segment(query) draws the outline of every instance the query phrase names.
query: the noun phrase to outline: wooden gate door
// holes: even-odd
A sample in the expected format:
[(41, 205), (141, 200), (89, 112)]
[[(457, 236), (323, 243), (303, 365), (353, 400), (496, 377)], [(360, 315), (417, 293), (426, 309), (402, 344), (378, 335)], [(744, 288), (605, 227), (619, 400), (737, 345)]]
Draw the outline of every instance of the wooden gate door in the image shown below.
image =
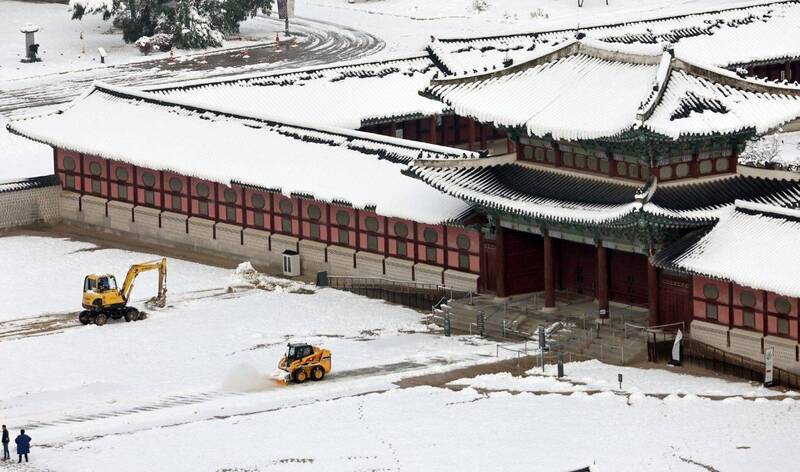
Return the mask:
[(533, 234), (503, 228), (503, 243), (505, 275), (506, 295), (513, 295), (544, 290), (544, 268), (543, 237)]
[(659, 281), (659, 323), (664, 324), (675, 323), (685, 321), (687, 328), (692, 318), (692, 290), (691, 277), (686, 275), (662, 272)]
[(648, 301), (647, 257), (645, 255), (615, 250), (608, 250), (609, 264), (609, 298), (613, 301), (635, 305), (646, 305)]
[(559, 286), (561, 290), (593, 296), (595, 293), (597, 269), (596, 248), (590, 245), (571, 242), (572, 241), (558, 240), (558, 251), (559, 255), (558, 259), (560, 267), (559, 274)]

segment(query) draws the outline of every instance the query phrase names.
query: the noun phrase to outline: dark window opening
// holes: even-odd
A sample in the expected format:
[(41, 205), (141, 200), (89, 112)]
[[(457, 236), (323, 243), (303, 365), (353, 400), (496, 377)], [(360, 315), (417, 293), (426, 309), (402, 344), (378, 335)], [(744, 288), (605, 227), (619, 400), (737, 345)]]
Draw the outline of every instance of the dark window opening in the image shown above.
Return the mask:
[(349, 245), (350, 243), (349, 235), (349, 231), (346, 229), (339, 228), (338, 231), (338, 240), (340, 244)]
[(144, 196), (145, 204), (150, 205), (155, 205), (155, 192), (152, 190), (145, 190), (144, 192)]
[(462, 269), (469, 270), (470, 266), (469, 255), (467, 254), (459, 254), (459, 261), (458, 265), (460, 269)]
[(755, 311), (746, 309), (743, 312), (743, 325), (748, 328), (755, 329)]
[(706, 306), (706, 318), (714, 320), (718, 320), (718, 306), (713, 304), (707, 303)]
[(426, 259), (428, 262), (435, 263), (437, 262), (437, 252), (435, 247), (426, 247)]
[(367, 237), (367, 249), (371, 251), (378, 251), (378, 239), (376, 235), (368, 234)]

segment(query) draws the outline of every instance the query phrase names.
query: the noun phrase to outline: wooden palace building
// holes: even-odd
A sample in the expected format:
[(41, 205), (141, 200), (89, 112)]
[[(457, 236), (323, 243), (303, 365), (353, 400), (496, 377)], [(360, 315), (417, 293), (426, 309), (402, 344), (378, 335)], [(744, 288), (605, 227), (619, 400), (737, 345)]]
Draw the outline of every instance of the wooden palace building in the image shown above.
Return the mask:
[[(794, 1), (590, 29), (455, 40), (433, 39), (427, 52), (416, 55), (134, 90), (99, 84), (59, 112), (11, 121), (10, 131), (54, 147), (54, 171), (62, 184), (61, 219), (155, 243), (225, 254), (263, 264), (278, 264), (284, 249), (300, 253), (302, 270), (430, 283), (503, 297), (543, 291), (545, 309), (556, 309), (558, 291), (595, 297), (600, 317), (607, 315), (611, 302), (648, 308), (652, 326), (686, 320), (709, 343), (756, 358), (766, 345), (778, 345), (784, 366), (799, 367), (798, 322), (800, 287), (787, 270), (770, 276), (757, 248), (761, 224), (777, 242), (789, 262), (800, 252), (792, 242), (800, 216), (800, 180), (757, 175), (737, 161), (749, 139), (776, 131), (800, 128), (800, 85), (790, 82), (799, 52), (782, 46), (771, 56), (738, 38), (765, 33), (769, 22), (800, 17), (800, 7)], [(750, 76), (766, 64), (781, 64), (791, 75), (772, 80)], [(711, 62), (707, 50), (724, 38), (739, 48), (720, 48), (720, 59)]]

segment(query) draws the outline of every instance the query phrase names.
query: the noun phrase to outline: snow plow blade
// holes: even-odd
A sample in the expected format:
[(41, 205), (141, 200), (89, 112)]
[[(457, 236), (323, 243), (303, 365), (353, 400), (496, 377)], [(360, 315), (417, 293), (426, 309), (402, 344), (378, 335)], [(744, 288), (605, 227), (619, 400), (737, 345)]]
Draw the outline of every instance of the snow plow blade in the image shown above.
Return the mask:
[(284, 386), (288, 385), (291, 379), (289, 373), (284, 371), (276, 371), (270, 376), (274, 383), (278, 385)]

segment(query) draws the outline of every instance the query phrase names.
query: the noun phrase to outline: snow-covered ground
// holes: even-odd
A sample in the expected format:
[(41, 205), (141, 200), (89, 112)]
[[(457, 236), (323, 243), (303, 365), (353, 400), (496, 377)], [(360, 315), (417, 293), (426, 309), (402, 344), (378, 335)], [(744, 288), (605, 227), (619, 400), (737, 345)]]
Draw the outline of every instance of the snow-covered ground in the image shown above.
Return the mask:
[[(92, 244), (58, 238), (15, 236), (0, 238), (0, 258), (8, 269), (0, 275), (4, 296), (0, 298), (1, 320), (13, 320), (12, 329), (24, 325), (27, 317), (35, 335), (19, 336), (0, 322), (4, 339), (0, 344), (0, 358), (16, 359), (0, 378), (2, 422), (35, 430), (40, 443), (211, 417), (230, 412), (248, 412), (361, 392), (387, 389), (393, 377), (443, 369), (449, 366), (491, 360), (493, 344), (472, 339), (467, 342), (430, 333), (419, 312), (329, 289), (318, 290), (313, 294), (295, 294), (283, 290), (269, 291), (247, 286), (233, 271), (169, 258), (168, 307), (151, 311), (141, 304), (155, 293), (156, 275), (144, 272), (135, 283), (134, 304), (150, 313), (147, 320), (133, 323), (111, 321), (104, 327), (78, 325), (73, 314), (61, 318), (56, 329), (48, 330), (49, 316), (34, 316), (79, 311), (83, 275), (94, 272), (112, 272), (121, 281), (130, 263), (153, 259), (154, 255), (98, 247)], [(321, 344), (333, 351), (334, 372), (326, 382), (297, 389), (274, 389), (268, 380), (289, 340)], [(94, 424), (83, 421), (97, 414)]]
[(0, 182), (44, 175), (49, 175), (53, 173), (52, 148), (46, 145), (32, 141), (10, 133), (6, 129), (7, 120), (0, 116), (0, 162), (4, 163), (0, 167)]
[(767, 135), (755, 141), (749, 142), (739, 158), (739, 163), (755, 167), (764, 167), (795, 171), (800, 170), (800, 132), (796, 132), (778, 133)]
[(591, 395), (580, 392), (564, 395), (497, 392), (483, 394), (471, 389), (457, 391), (428, 386), (343, 398), (245, 416), (236, 416), (69, 443), (37, 451), (37, 460), (61, 471), (109, 470), (124, 471), (316, 470), (335, 471), (371, 470), (512, 471), (564, 471), (592, 465), (592, 471), (701, 471), (792, 470), (799, 456), (790, 445), (797, 433), (800, 414), (793, 399), (777, 401), (734, 398), (718, 401), (689, 396), (648, 397), (640, 394), (627, 396), (607, 392)]
[[(145, 56), (132, 44), (124, 43), (120, 30), (114, 29), (110, 21), (104, 21), (101, 15), (90, 14), (79, 20), (72, 20), (68, 5), (57, 3), (24, 2), (11, 0), (0, 0), (0, 79), (12, 79), (101, 66), (98, 48), (103, 47), (107, 52), (106, 66), (163, 57), (169, 53), (155, 53)], [(224, 47), (237, 47), (273, 39), (276, 32), (276, 25), (254, 19), (242, 22), (238, 39), (225, 41)], [(40, 46), (39, 54), (43, 61), (29, 64), (20, 62), (25, 52), (24, 36), (20, 31), (20, 27), (30, 22), (40, 28), (35, 34), (36, 41)], [(176, 55), (200, 52), (175, 50)]]
[[(798, 434), (800, 417), (793, 398), (773, 399), (778, 392), (745, 383), (695, 377), (665, 371), (614, 367), (594, 361), (566, 364), (567, 379), (555, 380), (552, 368), (522, 378), (499, 373), (455, 381), (452, 387), (397, 388), (396, 380), (492, 361), (496, 345), (473, 337), (445, 337), (428, 329), (419, 312), (333, 290), (310, 287), (312, 294), (255, 288), (233, 270), (169, 258), (168, 305), (139, 322), (113, 321), (103, 327), (80, 325), (69, 314), (52, 330), (45, 325), (50, 316), (78, 310), (82, 276), (93, 271), (112, 272), (121, 278), (130, 263), (151, 259), (155, 255), (99, 247), (91, 243), (40, 236), (0, 237), (0, 260), (13, 270), (0, 271), (0, 358), (7, 359), (0, 377), (0, 415), (13, 432), (24, 426), (34, 441), (32, 470), (113, 471), (418, 470), (571, 470), (591, 464), (596, 471), (653, 470), (699, 470), (697, 463), (727, 471), (790, 467), (798, 457), (773, 452)], [(268, 379), (289, 340), (320, 344), (333, 351), (333, 373), (322, 382), (281, 387)], [(136, 306), (155, 291), (155, 275), (145, 272), (135, 284)], [(617, 372), (625, 374), (622, 392), (615, 383)], [(722, 401), (699, 397), (706, 395), (733, 397)], [(23, 326), (33, 330), (26, 335), (13, 330)]]

